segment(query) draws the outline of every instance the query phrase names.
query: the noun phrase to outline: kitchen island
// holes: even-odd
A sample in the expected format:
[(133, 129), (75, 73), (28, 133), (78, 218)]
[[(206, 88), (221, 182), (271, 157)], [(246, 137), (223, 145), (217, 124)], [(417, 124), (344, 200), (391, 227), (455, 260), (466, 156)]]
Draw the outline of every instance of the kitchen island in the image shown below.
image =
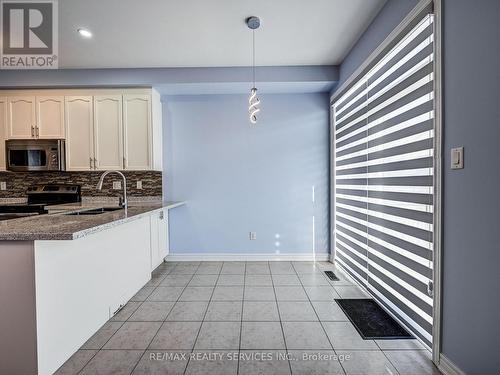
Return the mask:
[(165, 256), (168, 248), (167, 231), (164, 217), (168, 214), (168, 210), (178, 206), (184, 202), (159, 202), (130, 206), (126, 212), (122, 209), (101, 212), (94, 206), (77, 204), (54, 207), (56, 213), (0, 222), (0, 361), (3, 372), (11, 374), (52, 374), (88, 339), (107, 321), (151, 278), (151, 271)]

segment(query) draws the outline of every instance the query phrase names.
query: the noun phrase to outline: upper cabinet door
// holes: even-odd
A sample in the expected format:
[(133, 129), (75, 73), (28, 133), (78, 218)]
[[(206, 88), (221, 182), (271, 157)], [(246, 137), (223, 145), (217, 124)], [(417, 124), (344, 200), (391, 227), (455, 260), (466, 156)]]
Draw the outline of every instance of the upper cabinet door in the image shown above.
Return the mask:
[(152, 136), (151, 113), (151, 95), (123, 95), (124, 148), (124, 169), (135, 170), (148, 170), (152, 168)]
[(7, 98), (4, 97), (0, 97), (0, 171), (6, 171), (6, 160), (5, 155), (6, 157), (5, 144), (6, 135), (7, 121)]
[(105, 96), (94, 96), (94, 136), (96, 167), (97, 170), (123, 169), (123, 141), (122, 106), (122, 95), (107, 95)]
[(35, 127), (36, 123), (35, 110), (35, 96), (17, 96), (8, 98), (7, 113), (7, 135), (9, 139), (24, 139), (35, 138)]
[(93, 141), (94, 137), (93, 120), (93, 100), (92, 96), (69, 96), (65, 98), (66, 132), (67, 136), (66, 145), (66, 168), (70, 171), (86, 171), (94, 169), (94, 145)]
[(36, 96), (36, 113), (37, 117), (35, 133), (37, 138), (46, 139), (65, 139), (64, 112), (64, 96)]

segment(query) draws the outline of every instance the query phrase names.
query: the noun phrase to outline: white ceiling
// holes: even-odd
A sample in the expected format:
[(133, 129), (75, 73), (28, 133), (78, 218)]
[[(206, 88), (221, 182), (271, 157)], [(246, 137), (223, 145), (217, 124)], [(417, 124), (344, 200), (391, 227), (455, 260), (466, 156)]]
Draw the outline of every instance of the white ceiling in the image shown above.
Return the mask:
[[(338, 65), (387, 0), (59, 0), (59, 68), (169, 67), (247, 66), (251, 64), (251, 32), (243, 22), (247, 16), (256, 15), (261, 18), (261, 28), (256, 31), (257, 65), (265, 66), (286, 65)], [(95, 35), (89, 40), (84, 40), (75, 32), (78, 27), (88, 28)]]

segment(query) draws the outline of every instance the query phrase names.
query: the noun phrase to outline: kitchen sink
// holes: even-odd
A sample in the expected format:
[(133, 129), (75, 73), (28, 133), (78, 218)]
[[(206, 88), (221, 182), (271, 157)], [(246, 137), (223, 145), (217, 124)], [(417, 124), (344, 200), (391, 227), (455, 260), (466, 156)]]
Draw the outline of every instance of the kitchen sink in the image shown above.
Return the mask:
[(121, 207), (105, 207), (103, 208), (99, 208), (86, 210), (82, 211), (68, 213), (65, 215), (79, 215), (77, 216), (84, 215), (97, 215), (102, 214), (107, 212), (111, 212), (124, 209)]

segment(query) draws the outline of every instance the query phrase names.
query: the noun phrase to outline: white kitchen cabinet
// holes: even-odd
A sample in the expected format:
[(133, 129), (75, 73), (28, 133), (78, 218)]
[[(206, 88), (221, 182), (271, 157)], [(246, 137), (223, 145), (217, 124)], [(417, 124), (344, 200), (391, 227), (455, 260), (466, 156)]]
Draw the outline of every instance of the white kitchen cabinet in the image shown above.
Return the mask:
[(159, 257), (159, 216), (154, 212), (150, 217), (150, 270), (152, 271), (160, 264)]
[(152, 146), (151, 95), (136, 95), (128, 94), (123, 96), (123, 118), (124, 140), (124, 169), (131, 170), (150, 170), (152, 166)]
[(16, 96), (8, 98), (7, 111), (8, 109), (7, 118), (7, 135), (8, 139), (28, 139), (36, 137), (35, 129), (36, 127), (36, 100), (35, 96)]
[[(151, 279), (151, 262), (152, 234), (154, 234), (157, 264), (161, 263), (168, 248), (168, 237), (161, 233), (168, 230), (167, 207), (165, 207), (106, 226), (98, 225), (81, 237), (70, 240), (40, 240), (0, 241), (0, 306), (9, 306), (2, 311), (0, 322), (0, 343), (3, 349), (0, 353), (1, 374), (31, 374), (46, 375), (53, 374), (65, 362)], [(168, 207), (173, 208), (175, 204), (171, 202)]]
[(36, 96), (36, 112), (35, 135), (36, 138), (45, 139), (65, 139), (64, 108), (64, 96)]
[(159, 223), (160, 221), (159, 228), (159, 244), (161, 259), (162, 263), (169, 252), (169, 220), (168, 216), (169, 210), (165, 208), (160, 212)]
[(5, 142), (6, 138), (7, 116), (7, 98), (3, 97), (0, 97), (0, 171), (6, 171), (6, 159)]
[(68, 171), (86, 171), (94, 169), (94, 136), (93, 113), (93, 96), (65, 96), (65, 103), (66, 140), (66, 167)]
[(13, 90), (1, 92), (6, 103), (5, 132), (5, 139), (62, 139), (66, 141), (66, 169), (72, 171), (101, 170), (115, 169), (120, 170), (162, 170), (162, 106), (160, 94), (156, 90), (143, 88), (113, 89), (69, 89)]
[(94, 97), (94, 134), (95, 164), (96, 170), (106, 170), (110, 169), (117, 170), (123, 169), (123, 132), (122, 109), (122, 95), (100, 95)]
[(64, 96), (13, 96), (8, 98), (7, 135), (7, 139), (65, 139), (64, 118)]
[(51, 375), (94, 334), (113, 314), (119, 307), (124, 305), (151, 277), (148, 258), (149, 234), (149, 222), (147, 216), (71, 241), (36, 241), (31, 243), (34, 249), (34, 259), (36, 319), (36, 349), (39, 375)]
[(164, 260), (168, 253), (169, 242), (168, 241), (168, 209), (163, 209), (152, 214), (150, 218), (151, 222), (150, 228), (151, 238), (151, 253), (151, 271), (157, 268)]

